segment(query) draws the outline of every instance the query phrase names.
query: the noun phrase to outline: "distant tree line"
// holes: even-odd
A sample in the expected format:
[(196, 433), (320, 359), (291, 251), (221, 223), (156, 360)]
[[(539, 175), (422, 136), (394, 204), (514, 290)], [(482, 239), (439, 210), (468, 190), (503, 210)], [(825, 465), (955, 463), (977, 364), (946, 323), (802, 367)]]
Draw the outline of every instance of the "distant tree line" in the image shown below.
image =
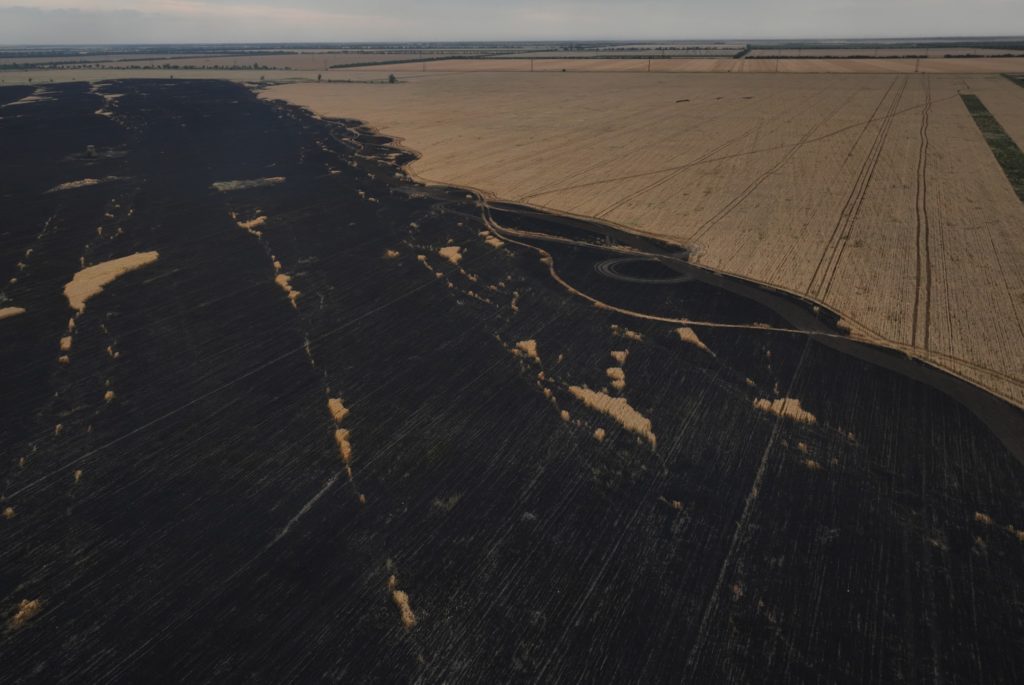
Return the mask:
[(238, 65), (212, 65), (176, 64), (169, 63), (140, 65), (136, 64), (129, 65), (107, 62), (97, 63), (69, 63), (57, 65), (21, 64), (16, 63), (0, 64), (0, 70), (73, 70), (96, 69), (139, 70), (244, 70), (275, 71), (281, 70), (292, 71), (293, 67), (285, 66), (276, 67), (258, 63)]

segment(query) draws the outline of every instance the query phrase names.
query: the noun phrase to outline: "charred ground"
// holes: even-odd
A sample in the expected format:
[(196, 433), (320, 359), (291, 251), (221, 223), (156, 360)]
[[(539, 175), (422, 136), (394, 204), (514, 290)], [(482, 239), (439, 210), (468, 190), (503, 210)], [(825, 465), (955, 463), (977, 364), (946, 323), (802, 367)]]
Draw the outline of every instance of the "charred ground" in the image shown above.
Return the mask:
[[(947, 680), (1013, 682), (1024, 678), (1024, 506), (1020, 497), (1024, 467), (974, 413), (942, 391), (820, 343), (762, 302), (702, 281), (649, 285), (607, 278), (596, 267), (623, 245), (558, 243), (494, 234), (503, 223), (465, 191), (417, 186), (400, 169), (409, 156), (352, 122), (322, 121), (224, 82), (142, 80), (36, 89), (38, 99), (0, 109), (3, 301), (27, 312), (0, 322), (0, 364), (6, 370), (0, 415), (4, 468), (0, 604), (8, 621), (0, 638), (0, 668), (7, 681), (221, 680), (242, 674), (267, 680), (359, 680), (782, 681)], [(160, 259), (109, 284), (76, 319), (68, 364), (58, 362), (71, 311), (61, 289), (82, 266), (153, 249)], [(572, 388), (607, 392), (650, 422), (653, 441), (584, 404)], [(757, 408), (796, 398), (814, 423)], [(703, 323), (659, 322), (597, 306), (582, 294), (626, 311)], [(240, 190), (217, 191), (213, 183), (284, 178)], [(31, 93), (0, 88), (0, 102), (15, 103)], [(339, 420), (327, 406), (340, 397), (349, 413)], [(399, 593), (404, 593), (416, 623), (404, 622)], [(338, 430), (345, 430), (352, 455), (339, 454)], [(47, 192), (87, 177), (102, 183)]]

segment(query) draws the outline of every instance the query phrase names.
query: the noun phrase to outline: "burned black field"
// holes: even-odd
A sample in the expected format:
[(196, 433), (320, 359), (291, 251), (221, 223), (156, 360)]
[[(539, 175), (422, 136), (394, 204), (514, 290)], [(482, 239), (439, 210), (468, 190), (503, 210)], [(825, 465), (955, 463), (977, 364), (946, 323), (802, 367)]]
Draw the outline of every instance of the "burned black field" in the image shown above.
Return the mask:
[[(1021, 682), (1024, 670), (1024, 467), (1010, 448), (1020, 413), (1000, 404), (1001, 424), (947, 388), (843, 350), (811, 326), (767, 300), (647, 261), (630, 240), (551, 223), (509, 207), (491, 209), (463, 190), (418, 186), (400, 171), (409, 156), (354, 122), (323, 121), (224, 81), (136, 81), (0, 91), (0, 302), (26, 311), (0, 320), (2, 492), (0, 527), (0, 679), (5, 682), (280, 681), (858, 682), (871, 681)], [(75, 311), (63, 291), (82, 268), (153, 250), (157, 260), (120, 276)]]

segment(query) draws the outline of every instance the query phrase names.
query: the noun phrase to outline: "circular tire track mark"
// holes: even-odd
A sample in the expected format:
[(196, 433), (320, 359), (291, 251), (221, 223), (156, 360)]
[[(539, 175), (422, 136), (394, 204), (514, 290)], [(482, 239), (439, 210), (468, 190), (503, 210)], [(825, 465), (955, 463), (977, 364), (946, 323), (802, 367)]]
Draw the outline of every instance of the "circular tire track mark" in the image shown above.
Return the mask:
[(672, 284), (688, 282), (694, 279), (690, 276), (683, 274), (664, 277), (643, 277), (626, 274), (621, 271), (621, 266), (628, 263), (654, 263), (665, 268), (661, 261), (653, 258), (639, 257), (609, 259), (595, 264), (594, 269), (600, 275), (617, 280), (631, 283), (650, 284)]

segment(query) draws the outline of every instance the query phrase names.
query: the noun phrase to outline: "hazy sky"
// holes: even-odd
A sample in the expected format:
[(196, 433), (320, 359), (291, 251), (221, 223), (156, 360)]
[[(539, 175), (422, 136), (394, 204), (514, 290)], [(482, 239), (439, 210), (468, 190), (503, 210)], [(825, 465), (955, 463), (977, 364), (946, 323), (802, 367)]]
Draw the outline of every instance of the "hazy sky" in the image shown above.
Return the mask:
[(615, 0), (295, 0), (285, 5), (269, 0), (0, 0), (0, 44), (44, 43), (230, 42), (287, 41), (487, 40), (617, 38), (683, 38), (872, 37), (1003, 35), (1024, 34), (1024, 0), (641, 0), (629, 2)]

